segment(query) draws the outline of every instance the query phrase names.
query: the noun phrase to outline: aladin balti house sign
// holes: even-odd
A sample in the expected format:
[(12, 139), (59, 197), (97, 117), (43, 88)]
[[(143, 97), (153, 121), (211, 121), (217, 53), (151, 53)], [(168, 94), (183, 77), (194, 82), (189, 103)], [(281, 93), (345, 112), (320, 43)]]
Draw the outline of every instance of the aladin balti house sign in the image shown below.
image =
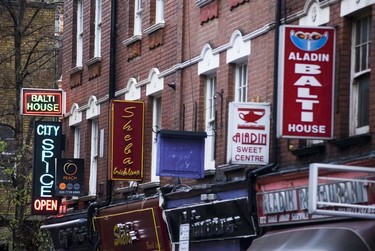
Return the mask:
[(330, 27), (305, 27), (284, 25), (281, 29), (280, 39), (279, 86), (278, 94), (279, 96), (279, 110), (278, 137), (293, 138), (328, 139), (332, 138), (333, 134), (333, 98), (334, 68), (335, 56), (334, 52), (335, 44), (335, 35), (334, 28)]

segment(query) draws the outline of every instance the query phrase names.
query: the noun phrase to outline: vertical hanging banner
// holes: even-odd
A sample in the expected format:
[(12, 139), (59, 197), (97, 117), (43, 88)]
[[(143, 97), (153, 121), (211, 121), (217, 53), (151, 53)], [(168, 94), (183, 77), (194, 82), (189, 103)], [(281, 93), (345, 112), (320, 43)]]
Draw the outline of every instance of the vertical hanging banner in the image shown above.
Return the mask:
[(144, 130), (144, 103), (142, 102), (119, 100), (113, 100), (111, 106), (111, 113), (110, 148), (111, 146), (110, 155), (110, 180), (141, 180), (143, 177), (143, 152)]
[(287, 138), (331, 139), (333, 136), (333, 106), (334, 84), (335, 46), (335, 31), (333, 27), (306, 27), (283, 25), (280, 30), (279, 84), (278, 125), (277, 136)]
[(255, 103), (231, 102), (229, 106), (228, 144), (228, 162), (234, 164), (244, 164), (261, 165), (268, 164), (269, 160), (269, 148), (270, 126), (270, 105), (267, 103)]
[(37, 215), (52, 215), (58, 213), (60, 202), (59, 197), (55, 196), (55, 159), (60, 157), (61, 151), (62, 126), (61, 122), (48, 122), (39, 121), (35, 122), (34, 135), (34, 155), (33, 178), (32, 207), (32, 214)]

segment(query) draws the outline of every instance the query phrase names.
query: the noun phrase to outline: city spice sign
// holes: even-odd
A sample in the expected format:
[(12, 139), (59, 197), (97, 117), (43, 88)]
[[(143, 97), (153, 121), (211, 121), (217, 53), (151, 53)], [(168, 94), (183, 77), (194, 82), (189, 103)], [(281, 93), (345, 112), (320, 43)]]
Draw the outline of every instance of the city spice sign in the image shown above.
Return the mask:
[(114, 100), (111, 105), (111, 142), (110, 171), (110, 178), (113, 180), (141, 180), (143, 177), (143, 153), (144, 123), (144, 103), (142, 102), (119, 100)]
[(64, 93), (62, 90), (48, 89), (39, 89), (23, 88), (21, 91), (21, 114), (25, 115), (36, 116), (62, 116), (64, 112), (64, 104), (65, 106), (64, 97)]
[(328, 139), (332, 138), (333, 134), (333, 93), (335, 52), (335, 35), (334, 28), (326, 27), (305, 27), (284, 25), (281, 30), (280, 62), (279, 63), (279, 110), (278, 137), (293, 138)]
[(62, 127), (61, 122), (48, 122), (39, 121), (35, 122), (34, 143), (34, 155), (33, 178), (32, 207), (32, 213), (36, 215), (52, 215), (58, 213), (60, 202), (59, 197), (55, 196), (55, 176), (56, 170), (55, 163), (55, 159), (60, 157), (61, 153), (61, 149)]

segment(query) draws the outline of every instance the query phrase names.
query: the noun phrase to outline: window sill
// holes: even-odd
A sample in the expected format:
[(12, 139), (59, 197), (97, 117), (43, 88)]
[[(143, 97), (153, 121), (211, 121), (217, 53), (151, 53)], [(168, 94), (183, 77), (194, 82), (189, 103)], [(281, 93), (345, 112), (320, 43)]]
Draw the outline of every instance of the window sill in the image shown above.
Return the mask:
[(67, 71), (67, 73), (71, 75), (80, 71), (82, 71), (83, 67), (81, 66), (77, 66)]
[(233, 171), (240, 169), (244, 169), (244, 166), (242, 165), (226, 164), (224, 165), (222, 165), (218, 167), (220, 170), (224, 172)]
[(145, 182), (147, 183), (143, 183), (139, 184), (139, 187), (143, 190), (153, 188), (159, 187), (160, 186), (160, 182)]
[(140, 41), (142, 39), (142, 35), (134, 35), (134, 36), (130, 38), (123, 41), (124, 46), (125, 45), (129, 45), (137, 41)]
[(291, 150), (291, 153), (296, 156), (300, 157), (310, 155), (319, 153), (323, 153), (325, 150), (325, 145), (323, 144), (316, 144), (311, 146), (299, 148), (294, 150)]
[(216, 171), (216, 169), (206, 169), (208, 170), (204, 170), (204, 177), (207, 177), (215, 175)]
[(137, 190), (137, 187), (133, 186), (127, 186), (129, 187), (124, 187), (116, 189), (115, 192), (116, 193), (124, 193), (122, 194), (126, 193), (129, 193)]
[(368, 134), (364, 134), (352, 136), (340, 139), (332, 140), (331, 143), (337, 147), (340, 148), (346, 148), (351, 146), (356, 145), (367, 143), (371, 141), (371, 134), (367, 133)]
[(214, 0), (195, 0), (195, 2), (196, 6), (201, 8), (202, 7), (207, 4), (213, 1)]
[(144, 30), (144, 34), (145, 33), (148, 35), (160, 29), (164, 28), (165, 24), (164, 22), (165, 21), (161, 22), (155, 24)]
[(101, 57), (94, 57), (85, 62), (86, 65), (89, 66), (90, 66), (98, 62), (101, 62)]

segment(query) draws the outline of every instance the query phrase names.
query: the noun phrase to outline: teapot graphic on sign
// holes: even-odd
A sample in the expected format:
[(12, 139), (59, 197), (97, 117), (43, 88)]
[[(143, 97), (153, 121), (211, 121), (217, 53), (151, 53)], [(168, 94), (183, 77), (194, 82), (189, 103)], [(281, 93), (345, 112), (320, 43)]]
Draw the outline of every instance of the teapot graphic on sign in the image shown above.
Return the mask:
[(239, 113), (239, 117), (243, 120), (248, 123), (257, 123), (258, 120), (264, 116), (265, 112), (265, 110), (263, 109), (248, 109), (246, 112), (248, 113), (243, 112)]

